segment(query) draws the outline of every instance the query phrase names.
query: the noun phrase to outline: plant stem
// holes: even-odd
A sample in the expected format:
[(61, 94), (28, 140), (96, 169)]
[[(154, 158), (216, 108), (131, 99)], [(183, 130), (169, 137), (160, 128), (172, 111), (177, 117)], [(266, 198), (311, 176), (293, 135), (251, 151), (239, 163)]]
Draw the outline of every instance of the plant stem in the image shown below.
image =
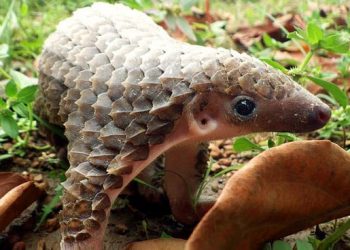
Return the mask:
[(3, 38), (3, 36), (9, 24), (11, 18), (11, 14), (13, 13), (14, 6), (16, 1), (14, 0), (12, 0), (7, 12), (4, 20), (3, 21), (2, 25), (0, 25), (0, 40), (4, 39)]
[(335, 232), (324, 239), (320, 244), (318, 248), (318, 250), (326, 250), (338, 241), (345, 233), (349, 228), (350, 230), (350, 220), (349, 220), (337, 228)]
[(307, 65), (310, 61), (314, 53), (311, 49), (306, 55), (302, 63), (298, 68), (298, 71), (303, 72), (305, 69)]
[(32, 104), (30, 103), (31, 104), (27, 104), (28, 115), (29, 121), (29, 127), (27, 132), (25, 136), (24, 143), (25, 148), (27, 146), (29, 141), (29, 137), (33, 128), (33, 117)]
[(138, 183), (147, 187), (156, 191), (159, 191), (157, 187), (146, 182), (138, 178), (135, 178), (132, 180)]
[(208, 18), (210, 15), (210, 1), (209, 0), (205, 0), (205, 13)]
[[(268, 13), (264, 13), (271, 21), (275, 22), (275, 23), (285, 34), (286, 35), (288, 36), (290, 32), (281, 24), (270, 14)], [(305, 55), (305, 51), (303, 47), (296, 39), (292, 38), (291, 40), (298, 48), (302, 53), (304, 55)], [(261, 12), (262, 11), (256, 8), (257, 11)]]
[(211, 157), (209, 160), (209, 164), (203, 177), (203, 179), (198, 189), (193, 201), (193, 206), (196, 207), (199, 201), (201, 195), (204, 189), (209, 182), (210, 178), (209, 174), (210, 174), (212, 167), (214, 163), (213, 159)]
[(12, 79), (12, 78), (1, 66), (0, 69), (0, 74), (1, 74), (7, 79)]

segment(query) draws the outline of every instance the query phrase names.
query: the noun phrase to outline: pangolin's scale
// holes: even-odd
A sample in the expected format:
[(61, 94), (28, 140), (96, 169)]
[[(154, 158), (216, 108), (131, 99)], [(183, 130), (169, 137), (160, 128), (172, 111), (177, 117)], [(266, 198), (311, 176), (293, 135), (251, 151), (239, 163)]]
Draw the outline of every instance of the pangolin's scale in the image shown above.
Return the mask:
[[(176, 41), (144, 14), (121, 5), (98, 4), (76, 11), (72, 17), (60, 23), (56, 31), (47, 39), (40, 61), (40, 94), (35, 107), (42, 117), (56, 124), (64, 124), (65, 134), (69, 140), (68, 155), (71, 166), (67, 174), (68, 178), (63, 184), (65, 189), (64, 206), (61, 222), (66, 241), (83, 240), (91, 236), (106, 219), (106, 211), (110, 206), (111, 201), (104, 191), (109, 188), (120, 188), (123, 184), (122, 174), (128, 174), (130, 169), (120, 163), (126, 160), (137, 161), (147, 159), (150, 145), (161, 144), (172, 129), (176, 120), (181, 116), (184, 107), (196, 93), (214, 90), (228, 93), (236, 89), (253, 91), (267, 98), (282, 98), (284, 94), (275, 83), (278, 77), (283, 78), (279, 83), (292, 84), (289, 79), (274, 71), (269, 75), (267, 66), (259, 61), (244, 54), (240, 54), (234, 51), (196, 46)], [(109, 175), (106, 171), (111, 165), (116, 168), (115, 175)]]

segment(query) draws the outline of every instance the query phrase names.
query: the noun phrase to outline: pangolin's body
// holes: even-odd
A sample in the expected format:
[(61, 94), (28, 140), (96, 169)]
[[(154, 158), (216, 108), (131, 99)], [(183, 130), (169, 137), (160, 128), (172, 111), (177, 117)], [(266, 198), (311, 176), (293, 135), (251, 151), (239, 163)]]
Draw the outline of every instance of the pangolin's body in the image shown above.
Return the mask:
[[(76, 11), (72, 17), (60, 23), (56, 31), (47, 39), (40, 61), (40, 93), (36, 105), (37, 112), (51, 123), (63, 125), (69, 142), (68, 153), (70, 168), (67, 173), (67, 180), (63, 184), (65, 191), (63, 201), (64, 207), (61, 215), (62, 247), (69, 249), (101, 249), (104, 230), (111, 204), (128, 182), (162, 153), (169, 152), (165, 163), (186, 177), (190, 183), (196, 177), (195, 185), (189, 184), (189, 198), (195, 191), (200, 179), (200, 170), (194, 167), (198, 163), (197, 158), (199, 142), (257, 131), (308, 131), (322, 126), (329, 117), (329, 110), (317, 99), (300, 87), (288, 77), (254, 58), (231, 50), (202, 47), (176, 41), (144, 14), (121, 5), (98, 4)], [(232, 101), (242, 96), (254, 101), (254, 113), (246, 117), (239, 114), (242, 109), (233, 109)], [(168, 194), (175, 196), (170, 202), (176, 204), (185, 191), (173, 191), (173, 187), (178, 182), (169, 176)]]

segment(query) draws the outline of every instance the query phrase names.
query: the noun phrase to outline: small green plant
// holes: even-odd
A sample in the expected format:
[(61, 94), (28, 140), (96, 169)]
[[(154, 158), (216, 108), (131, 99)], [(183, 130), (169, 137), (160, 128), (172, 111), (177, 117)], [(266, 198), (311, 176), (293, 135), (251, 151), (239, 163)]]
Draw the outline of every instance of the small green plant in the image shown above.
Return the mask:
[(5, 96), (0, 99), (0, 122), (1, 126), (0, 133), (0, 137), (10, 137), (15, 140), (15, 144), (14, 148), (19, 147), (28, 147), (30, 132), (36, 128), (36, 123), (34, 119), (33, 108), (33, 103), (37, 90), (37, 79), (30, 78), (17, 71), (11, 70), (9, 74), (2, 72), (6, 77), (7, 79), (4, 83), (4, 90)]
[[(27, 146), (33, 147), (36, 150), (44, 150), (46, 146), (40, 147), (33, 145), (28, 145), (31, 133), (31, 131), (36, 130), (37, 119), (51, 129), (56, 134), (63, 134), (55, 128), (47, 124), (33, 113), (33, 103), (37, 90), (37, 80), (35, 77), (37, 73), (34, 67), (34, 62), (41, 50), (43, 40), (47, 37), (48, 33), (54, 29), (54, 24), (58, 22), (56, 21), (49, 25), (43, 25), (43, 23), (49, 22), (49, 17), (53, 16), (58, 19), (57, 16), (50, 13), (47, 16), (35, 11), (39, 8), (44, 12), (46, 7), (24, 0), (14, 0), (8, 1), (0, 0), (0, 4), (3, 8), (0, 9), (0, 111), (0, 139), (2, 143), (0, 147), (2, 151), (0, 160), (10, 158), (15, 155), (20, 156), (25, 156)], [(11, 147), (8, 147), (10, 140), (12, 138)], [(65, 15), (61, 13), (60, 19)], [(51, 2), (46, 4), (51, 6)]]
[(55, 194), (54, 196), (48, 204), (43, 206), (41, 215), (36, 227), (33, 231), (37, 231), (47, 218), (53, 211), (54, 209), (60, 201), (63, 193), (63, 187), (60, 185), (58, 185), (55, 189)]
[(299, 250), (329, 250), (333, 249), (335, 245), (341, 238), (346, 232), (346, 231), (350, 229), (350, 220), (349, 220), (344, 223), (335, 229), (335, 231), (327, 236), (324, 240), (319, 240), (313, 237), (308, 237), (307, 239), (301, 240), (297, 240), (295, 246), (295, 248), (292, 248), (289, 243), (286, 242), (281, 240), (273, 241), (275, 242), (265, 244), (264, 249), (265, 250), (290, 250), (294, 249)]
[(233, 143), (233, 150), (238, 153), (244, 152), (247, 151), (253, 151), (259, 153), (273, 147), (278, 146), (284, 143), (299, 140), (299, 138), (293, 134), (289, 133), (282, 132), (280, 133), (276, 133), (263, 142), (266, 145), (262, 145), (259, 143), (255, 143), (253, 142), (245, 136), (243, 137), (236, 138)]
[(325, 127), (318, 131), (320, 138), (329, 139), (334, 138), (332, 139), (342, 140), (343, 142), (343, 147), (346, 148), (346, 141), (349, 137), (349, 135), (347, 135), (347, 131), (350, 127), (350, 107), (348, 104), (345, 108), (341, 107), (338, 108), (332, 111), (332, 115), (331, 120), (329, 123), (327, 123)]
[(338, 69), (342, 78), (349, 78), (350, 76), (350, 56), (343, 56), (339, 61), (337, 65), (337, 69)]
[[(279, 240), (278, 240), (271, 243), (269, 243), (265, 244), (264, 249), (265, 250), (292, 250), (292, 248), (287, 242)], [(314, 249), (312, 245), (306, 240), (297, 240), (296, 243), (294, 250), (312, 250)]]
[(232, 40), (226, 30), (227, 21), (221, 20), (209, 24), (203, 23), (198, 23), (196, 22), (192, 24), (193, 29), (197, 39), (196, 43), (199, 45), (212, 45), (217, 47), (232, 48), (234, 45)]
[(333, 249), (334, 246), (350, 228), (350, 220), (347, 221), (338, 227), (336, 229), (333, 233), (327, 236), (326, 238), (314, 245), (315, 249), (320, 250), (324, 250)]
[[(302, 62), (296, 67), (289, 69), (286, 68), (281, 64), (270, 58), (260, 58), (265, 62), (275, 68), (282, 71), (283, 73), (291, 75), (292, 77), (301, 82), (310, 80), (323, 88), (336, 100), (338, 104), (344, 108), (350, 103), (345, 92), (335, 84), (327, 80), (326, 81), (327, 74), (325, 75), (316, 67), (309, 67), (309, 64), (313, 56), (317, 53), (322, 53), (325, 51), (342, 55), (346, 58), (348, 57), (350, 42), (350, 33), (339, 31), (327, 31), (312, 21), (307, 25), (305, 30), (298, 28), (293, 33), (287, 33), (287, 37), (291, 39), (298, 40), (308, 45), (309, 49)], [(266, 44), (273, 46), (276, 42), (269, 42)], [(345, 62), (349, 59), (343, 59)], [(274, 41), (271, 37), (269, 40)]]

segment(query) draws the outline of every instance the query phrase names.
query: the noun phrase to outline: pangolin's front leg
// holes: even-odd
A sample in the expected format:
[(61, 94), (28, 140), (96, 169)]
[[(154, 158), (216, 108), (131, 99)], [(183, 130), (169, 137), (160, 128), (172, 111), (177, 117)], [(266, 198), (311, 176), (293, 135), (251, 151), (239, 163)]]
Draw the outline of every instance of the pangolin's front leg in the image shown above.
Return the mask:
[(165, 200), (164, 194), (167, 196), (173, 214), (176, 220), (184, 224), (191, 225), (197, 222), (205, 213), (214, 204), (215, 200), (200, 196), (198, 192), (199, 187), (204, 180), (204, 175), (207, 168), (208, 158), (208, 143), (187, 142), (175, 146), (167, 151), (136, 177), (158, 189), (152, 189), (142, 184), (138, 185), (139, 194), (148, 201), (160, 203)]
[(175, 218), (182, 223), (187, 224), (192, 224), (198, 221), (214, 202), (214, 200), (209, 202), (207, 201), (203, 202), (198, 195), (198, 189), (203, 180), (204, 174), (207, 166), (208, 154), (208, 143), (188, 142), (182, 143), (184, 144), (177, 145), (170, 149), (165, 154), (165, 170), (164, 185), (166, 193), (168, 197), (172, 212)]

